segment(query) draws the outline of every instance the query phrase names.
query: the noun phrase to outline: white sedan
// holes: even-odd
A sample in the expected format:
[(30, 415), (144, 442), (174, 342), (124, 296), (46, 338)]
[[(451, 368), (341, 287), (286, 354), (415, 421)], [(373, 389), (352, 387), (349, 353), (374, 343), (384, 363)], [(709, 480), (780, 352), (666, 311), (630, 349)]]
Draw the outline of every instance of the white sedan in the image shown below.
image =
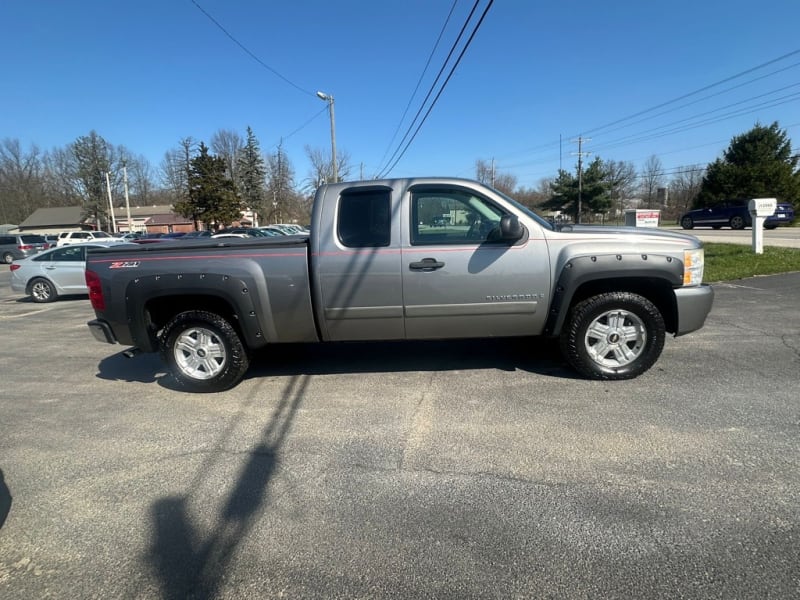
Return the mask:
[(51, 302), (64, 295), (88, 293), (84, 275), (87, 250), (93, 248), (120, 247), (125, 246), (136, 247), (136, 245), (122, 242), (92, 242), (81, 244), (73, 244), (48, 250), (24, 259), (14, 261), (10, 266), (11, 276), (11, 287), (14, 291), (30, 295), (33, 302), (40, 303)]

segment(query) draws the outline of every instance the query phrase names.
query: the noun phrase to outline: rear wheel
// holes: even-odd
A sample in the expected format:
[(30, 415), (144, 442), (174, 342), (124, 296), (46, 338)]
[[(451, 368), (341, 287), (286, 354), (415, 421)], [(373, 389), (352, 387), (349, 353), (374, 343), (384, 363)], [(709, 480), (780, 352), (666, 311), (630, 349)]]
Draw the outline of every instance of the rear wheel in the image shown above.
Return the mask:
[(688, 230), (693, 229), (694, 225), (693, 221), (691, 217), (686, 216), (681, 219), (681, 225), (683, 229), (687, 229)]
[(592, 379), (615, 380), (634, 378), (648, 370), (661, 355), (665, 338), (665, 325), (661, 313), (650, 301), (639, 295), (627, 292), (610, 292), (591, 297), (577, 304), (571, 311), (565, 328), (560, 339), (562, 353), (575, 370)]
[(13, 254), (9, 253), (11, 252), (7, 252), (2, 255), (2, 262), (6, 264), (10, 264), (13, 262), (14, 258)]
[(241, 380), (250, 365), (247, 353), (237, 331), (227, 320), (216, 314), (203, 311), (187, 311), (176, 316), (165, 327), (160, 339), (161, 356), (170, 368), (179, 385), (188, 391), (199, 392), (217, 392), (232, 388)]
[(745, 221), (743, 217), (737, 215), (730, 218), (730, 225), (732, 229), (736, 230), (740, 230), (745, 228)]
[(33, 302), (40, 303), (46, 303), (54, 301), (57, 299), (57, 293), (53, 284), (48, 280), (41, 278), (37, 278), (32, 281), (30, 285), (30, 292)]

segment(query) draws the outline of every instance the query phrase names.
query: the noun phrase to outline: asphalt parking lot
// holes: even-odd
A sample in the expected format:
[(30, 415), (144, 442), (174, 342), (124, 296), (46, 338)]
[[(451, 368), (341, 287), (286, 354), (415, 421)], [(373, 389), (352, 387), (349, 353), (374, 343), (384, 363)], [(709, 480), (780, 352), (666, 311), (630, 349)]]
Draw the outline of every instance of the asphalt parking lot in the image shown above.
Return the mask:
[(225, 394), (193, 395), (175, 391), (156, 356), (121, 357), (122, 347), (96, 343), (84, 324), (93, 314), (85, 297), (37, 306), (10, 292), (7, 267), (0, 268), (0, 320), (4, 352), (0, 372), (0, 597), (9, 600), (39, 598), (800, 598), (800, 273), (717, 284), (715, 305), (704, 330), (668, 341), (654, 369), (634, 381), (607, 383), (582, 380), (565, 367), (551, 346), (530, 340), (415, 344), (363, 344), (285, 348), (260, 355), (243, 383)]

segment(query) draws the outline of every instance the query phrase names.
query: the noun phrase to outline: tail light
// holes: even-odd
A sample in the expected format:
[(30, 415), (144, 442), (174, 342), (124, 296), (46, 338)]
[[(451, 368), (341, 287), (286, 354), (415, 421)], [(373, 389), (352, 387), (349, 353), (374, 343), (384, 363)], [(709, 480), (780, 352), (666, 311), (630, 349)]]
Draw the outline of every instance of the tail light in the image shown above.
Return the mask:
[(21, 265), (14, 263), (13, 262), (10, 266), (10, 271), (15, 271), (21, 268)]
[(26, 251), (35, 249), (35, 246), (26, 244), (24, 245), (19, 245), (18, 248), (21, 251)]
[(99, 276), (94, 272), (86, 269), (85, 274), (85, 279), (87, 286), (91, 303), (93, 309), (101, 311), (105, 309), (105, 302), (102, 290), (101, 282)]

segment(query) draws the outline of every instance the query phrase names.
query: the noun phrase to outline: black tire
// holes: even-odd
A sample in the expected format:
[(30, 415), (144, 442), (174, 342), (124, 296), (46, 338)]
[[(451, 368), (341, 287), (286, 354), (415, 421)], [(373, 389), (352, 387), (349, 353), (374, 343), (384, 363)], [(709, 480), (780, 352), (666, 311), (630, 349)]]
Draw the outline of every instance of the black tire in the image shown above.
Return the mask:
[(2, 255), (2, 262), (5, 264), (10, 264), (13, 262), (14, 258), (13, 254), (9, 253), (11, 252), (7, 252)]
[(740, 230), (745, 228), (746, 224), (745, 219), (741, 216), (736, 215), (730, 218), (730, 225), (733, 230)]
[(681, 219), (681, 228), (689, 230), (693, 229), (694, 225), (693, 221), (691, 217), (686, 216)]
[(765, 223), (764, 225), (764, 229), (771, 230), (775, 229), (779, 225), (775, 224), (769, 224)]
[(32, 301), (36, 303), (47, 303), (55, 301), (57, 299), (58, 295), (54, 286), (49, 280), (42, 278), (34, 278), (29, 285), (29, 289)]
[(223, 391), (234, 387), (243, 377), (249, 366), (249, 357), (239, 335), (233, 326), (224, 318), (216, 314), (203, 311), (187, 311), (176, 316), (166, 325), (160, 338), (161, 357), (169, 367), (179, 386), (188, 391), (206, 393)]
[(581, 374), (592, 379), (611, 380), (631, 379), (647, 371), (658, 359), (663, 349), (665, 338), (665, 324), (661, 314), (654, 304), (642, 296), (628, 292), (610, 292), (591, 297), (572, 307), (560, 339), (561, 352), (572, 367)]

